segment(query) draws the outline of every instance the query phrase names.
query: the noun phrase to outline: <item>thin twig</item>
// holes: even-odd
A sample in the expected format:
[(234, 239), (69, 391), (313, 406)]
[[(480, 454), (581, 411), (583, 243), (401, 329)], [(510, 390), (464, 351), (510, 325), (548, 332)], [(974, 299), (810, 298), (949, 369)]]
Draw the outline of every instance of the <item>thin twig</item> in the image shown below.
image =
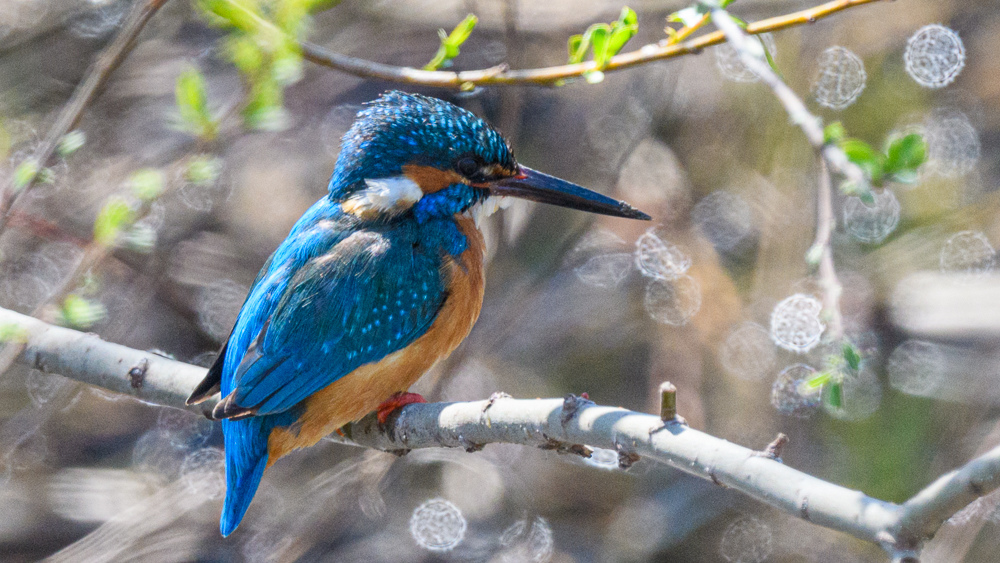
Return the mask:
[[(923, 542), (932, 536), (947, 518), (972, 501), (1000, 488), (1000, 446), (938, 479), (901, 505), (883, 501), (805, 474), (766, 455), (691, 428), (679, 421), (662, 421), (660, 417), (581, 401), (558, 399), (517, 400), (499, 394), (485, 401), (407, 405), (383, 428), (372, 415), (343, 428), (344, 437), (330, 436), (334, 441), (396, 453), (419, 448), (456, 447), (474, 450), (491, 443), (506, 443), (542, 447), (566, 452), (587, 453), (583, 445), (614, 450), (632, 460), (636, 455), (655, 460), (691, 474), (732, 488), (802, 519), (882, 545), (896, 560), (914, 562)], [(164, 406), (183, 407), (186, 396), (205, 374), (205, 369), (101, 340), (97, 336), (51, 325), (30, 317), (0, 308), (0, 326), (19, 326), (25, 344), (17, 362)], [(141, 385), (135, 385), (134, 372), (142, 371)], [(212, 409), (212, 400), (196, 409)]]
[[(580, 77), (591, 71), (613, 72), (661, 60), (697, 53), (706, 47), (726, 42), (726, 37), (721, 31), (706, 34), (692, 40), (676, 43), (666, 39), (657, 44), (649, 44), (636, 50), (616, 55), (602, 67), (593, 61), (536, 69), (510, 70), (504, 64), (484, 69), (457, 72), (447, 71), (429, 71), (380, 63), (333, 52), (321, 46), (307, 42), (301, 42), (304, 57), (310, 61), (361, 77), (380, 79), (399, 83), (456, 89), (490, 85), (535, 85), (550, 86), (564, 80)], [(814, 22), (846, 9), (880, 0), (836, 0), (812, 8), (759, 21), (748, 25), (746, 33), (755, 34), (775, 31)]]
[[(45, 138), (29, 159), (36, 163), (38, 170), (42, 170), (49, 165), (62, 138), (78, 124), (86, 107), (96, 98), (99, 90), (130, 52), (138, 35), (150, 19), (168, 0), (147, 0), (136, 5), (113, 40), (101, 53), (87, 71), (84, 79), (77, 87), (70, 99), (63, 107), (54, 123), (50, 128)], [(15, 184), (16, 179), (14, 174), (0, 193), (0, 235), (8, 224), (11, 209), (21, 197), (33, 187), (40, 175), (36, 174), (19, 190)]]
[(818, 157), (817, 217), (815, 242), (810, 250), (810, 254), (818, 253), (819, 257), (818, 273), (820, 286), (823, 292), (823, 307), (827, 318), (828, 338), (833, 342), (839, 342), (843, 336), (843, 325), (840, 301), (842, 286), (836, 272), (831, 243), (832, 233), (835, 227), (833, 211), (831, 178), (824, 158)]
[(756, 52), (760, 50), (760, 45), (751, 43), (747, 35), (726, 11), (714, 8), (711, 13), (713, 22), (719, 28), (739, 55), (743, 64), (771, 88), (778, 100), (784, 107), (791, 121), (803, 131), (808, 141), (823, 157), (833, 170), (843, 175), (855, 189), (868, 192), (869, 182), (860, 167), (849, 161), (844, 151), (835, 145), (826, 143), (821, 120), (809, 112), (804, 103), (784, 82)]

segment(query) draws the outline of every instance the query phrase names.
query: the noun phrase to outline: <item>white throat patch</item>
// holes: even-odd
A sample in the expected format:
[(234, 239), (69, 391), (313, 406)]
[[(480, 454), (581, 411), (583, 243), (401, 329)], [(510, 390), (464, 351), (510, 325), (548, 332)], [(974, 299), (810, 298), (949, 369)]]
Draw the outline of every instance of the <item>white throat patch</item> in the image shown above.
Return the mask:
[(469, 216), (473, 219), (476, 226), (479, 227), (485, 219), (493, 214), (500, 209), (508, 208), (513, 202), (512, 198), (500, 196), (489, 196), (483, 201), (472, 206), (466, 213)]
[(375, 179), (365, 179), (366, 188), (357, 192), (349, 197), (342, 205), (344, 211), (365, 219), (371, 219), (383, 214), (397, 214), (410, 208), (423, 197), (423, 193), (418, 184), (405, 175), (401, 175), (387, 178)]

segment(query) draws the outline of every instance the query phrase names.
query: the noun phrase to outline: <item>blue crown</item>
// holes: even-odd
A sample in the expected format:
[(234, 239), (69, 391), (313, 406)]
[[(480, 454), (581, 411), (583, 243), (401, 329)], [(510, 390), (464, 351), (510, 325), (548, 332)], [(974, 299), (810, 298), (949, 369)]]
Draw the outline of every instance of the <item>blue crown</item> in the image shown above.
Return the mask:
[(401, 174), (403, 165), (412, 164), (428, 166), (440, 169), (452, 169), (456, 160), (464, 156), (476, 155), (488, 164), (498, 164), (509, 170), (516, 170), (516, 163), (506, 141), (501, 134), (472, 113), (441, 100), (421, 95), (392, 91), (384, 94), (359, 113), (353, 125), (343, 138), (341, 150), (329, 187), (331, 197), (339, 199), (362, 187), (365, 179), (390, 177)]

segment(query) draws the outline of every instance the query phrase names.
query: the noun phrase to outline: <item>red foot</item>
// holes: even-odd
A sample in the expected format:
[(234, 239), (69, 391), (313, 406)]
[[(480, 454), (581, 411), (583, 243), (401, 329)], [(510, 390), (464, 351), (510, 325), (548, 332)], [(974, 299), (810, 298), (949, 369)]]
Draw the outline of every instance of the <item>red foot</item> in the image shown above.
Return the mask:
[(376, 408), (378, 424), (384, 425), (392, 413), (406, 405), (416, 403), (426, 403), (427, 401), (420, 394), (405, 392), (396, 392)]

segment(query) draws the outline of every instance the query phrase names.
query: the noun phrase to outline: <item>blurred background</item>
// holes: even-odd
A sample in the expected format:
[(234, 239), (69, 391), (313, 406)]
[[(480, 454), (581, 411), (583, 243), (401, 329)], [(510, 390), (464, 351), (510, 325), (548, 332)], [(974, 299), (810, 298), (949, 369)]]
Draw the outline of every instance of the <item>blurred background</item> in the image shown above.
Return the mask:
[[(1000, 141), (1000, 13), (995, 2), (913, 0), (862, 6), (764, 39), (786, 81), (826, 123), (840, 120), (850, 134), (879, 147), (890, 135), (918, 131), (929, 142), (929, 159), (914, 184), (888, 184), (871, 206), (835, 193), (834, 257), (842, 285), (845, 334), (862, 353), (862, 369), (846, 381), (840, 408), (797, 392), (797, 382), (819, 371), (840, 346), (825, 343), (820, 286), (804, 257), (815, 235), (817, 172), (813, 152), (773, 96), (726, 46), (555, 88), (508, 87), (456, 92), (404, 87), (445, 98), (487, 119), (506, 135), (522, 163), (626, 200), (655, 217), (653, 223), (608, 219), (532, 204), (518, 205), (491, 218), (485, 308), (468, 341), (415, 387), (430, 400), (477, 400), (503, 390), (517, 397), (557, 397), (586, 391), (597, 403), (656, 413), (660, 382), (677, 384), (679, 411), (693, 427), (758, 450), (783, 431), (792, 439), (782, 458), (794, 468), (886, 500), (901, 502), (937, 477), (1000, 442), (1000, 279), (994, 274)], [(847, 562), (884, 560), (878, 547), (817, 527), (675, 470), (643, 460), (622, 472), (613, 452), (599, 451), (589, 460), (521, 447), (491, 444), (480, 453), (429, 449), (400, 457), (325, 442), (284, 459), (268, 472), (241, 528), (224, 541), (217, 526), (223, 488), (220, 429), (207, 420), (14, 365), (0, 377), (0, 560), (33, 561), (56, 553), (64, 561), (535, 561)], [(119, 343), (210, 366), (259, 268), (302, 212), (325, 192), (343, 134), (362, 104), (395, 85), (304, 63), (301, 76), (284, 91), (284, 111), (253, 131), (232, 116), (244, 90), (219, 31), (186, 0), (172, 0), (155, 17), (80, 123), (86, 142), (21, 199), (0, 242), (0, 306), (27, 313), (48, 302), (80, 260), (109, 197), (126, 197), (148, 181), (163, 184), (162, 194), (145, 202), (118, 249), (79, 282), (79, 307), (62, 306), (62, 318)], [(481, 18), (453, 68), (529, 68), (565, 64), (567, 36), (618, 17), (622, 4), (599, 1), (345, 1), (314, 16), (307, 37), (335, 51), (395, 65), (423, 66), (439, 48), (438, 28), (452, 29), (468, 12)], [(0, 0), (0, 176), (5, 184), (39, 142), (87, 68), (132, 8), (131, 0)], [(969, 506), (944, 526), (926, 550), (926, 561), (994, 561), (1000, 544), (1000, 496), (990, 495)], [(210, 109), (223, 118), (216, 139), (204, 142), (178, 126), (177, 77), (194, 67), (204, 76)], [(666, 16), (686, 6), (683, 2), (643, 0), (629, 4), (639, 15), (639, 31), (626, 50), (662, 40)], [(819, 2), (739, 0), (731, 10), (748, 22), (803, 9)]]

